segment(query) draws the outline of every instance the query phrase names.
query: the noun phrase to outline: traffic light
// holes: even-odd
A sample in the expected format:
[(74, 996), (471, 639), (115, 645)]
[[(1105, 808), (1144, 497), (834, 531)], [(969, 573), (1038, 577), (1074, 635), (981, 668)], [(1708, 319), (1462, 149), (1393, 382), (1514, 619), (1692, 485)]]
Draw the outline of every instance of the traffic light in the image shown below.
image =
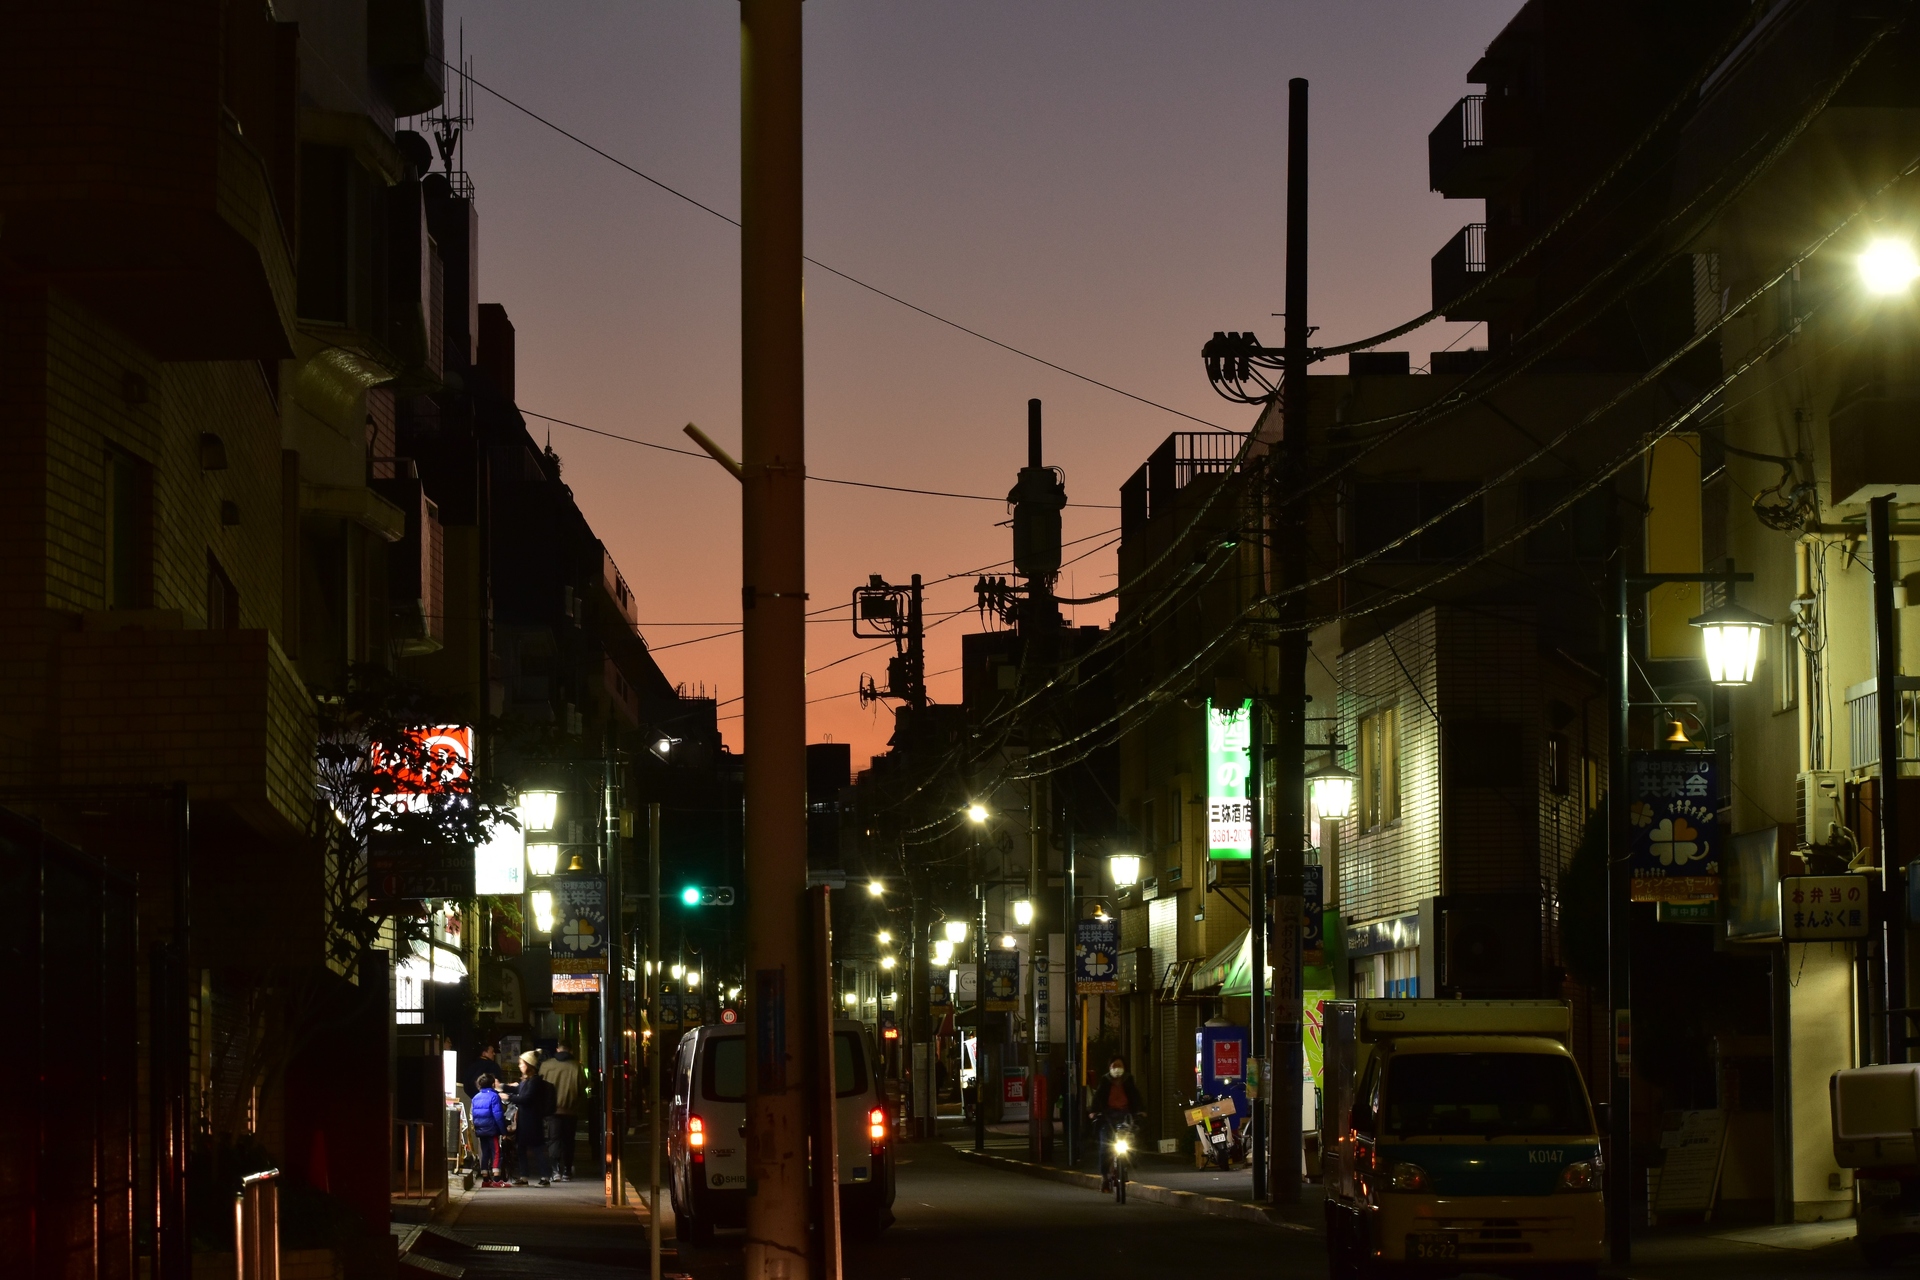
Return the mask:
[(690, 908), (716, 906), (725, 907), (734, 905), (734, 889), (730, 886), (711, 886), (689, 885), (680, 890), (680, 899), (683, 905)]

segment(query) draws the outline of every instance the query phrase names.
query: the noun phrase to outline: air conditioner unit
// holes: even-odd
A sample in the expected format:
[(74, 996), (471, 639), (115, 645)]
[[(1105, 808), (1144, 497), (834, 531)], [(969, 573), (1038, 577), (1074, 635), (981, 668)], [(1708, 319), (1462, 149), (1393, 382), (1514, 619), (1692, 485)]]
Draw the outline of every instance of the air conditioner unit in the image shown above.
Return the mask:
[(1826, 843), (1830, 824), (1844, 823), (1842, 786), (1843, 776), (1838, 770), (1799, 772), (1796, 782), (1796, 818), (1798, 826), (1797, 848)]

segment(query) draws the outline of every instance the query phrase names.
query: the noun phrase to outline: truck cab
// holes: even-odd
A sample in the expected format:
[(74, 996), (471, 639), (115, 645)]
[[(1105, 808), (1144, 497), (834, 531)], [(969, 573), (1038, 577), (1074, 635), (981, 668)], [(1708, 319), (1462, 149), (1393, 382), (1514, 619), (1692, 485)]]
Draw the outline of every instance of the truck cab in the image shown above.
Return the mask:
[(1570, 1011), (1558, 1001), (1381, 1000), (1330, 1002), (1325, 1017), (1326, 1100), (1322, 1136), (1330, 1273), (1334, 1280), (1361, 1280), (1388, 1271), (1442, 1275), (1484, 1270), (1593, 1274), (1604, 1255), (1601, 1142), (1587, 1090), (1566, 1044)]

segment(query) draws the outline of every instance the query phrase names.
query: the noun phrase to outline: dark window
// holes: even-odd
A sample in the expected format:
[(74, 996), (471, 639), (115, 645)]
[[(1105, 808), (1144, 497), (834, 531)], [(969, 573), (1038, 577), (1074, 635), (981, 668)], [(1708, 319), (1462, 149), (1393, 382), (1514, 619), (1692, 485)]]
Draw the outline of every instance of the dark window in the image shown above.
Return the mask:
[(142, 461), (121, 450), (109, 446), (105, 456), (107, 530), (105, 540), (107, 608), (116, 609), (142, 609), (151, 605), (151, 469)]
[[(1547, 521), (1527, 536), (1527, 555), (1530, 560), (1555, 562), (1602, 560), (1609, 554), (1608, 532), (1611, 491), (1604, 486), (1580, 496), (1570, 507)], [(1574, 490), (1573, 481), (1530, 481), (1523, 488), (1523, 507), (1528, 526), (1546, 515)]]
[(1573, 1061), (1555, 1054), (1477, 1052), (1414, 1054), (1396, 1057), (1387, 1074), (1383, 1129), (1396, 1137), (1473, 1135), (1584, 1136), (1595, 1132), (1585, 1093)]
[(1349, 1127), (1361, 1136), (1372, 1137), (1375, 1131), (1375, 1112), (1379, 1071), (1379, 1059), (1375, 1057), (1369, 1061), (1366, 1071), (1356, 1092), (1349, 1120)]
[(1548, 785), (1554, 794), (1564, 796), (1570, 791), (1569, 744), (1565, 734), (1551, 733), (1546, 737), (1547, 771)]
[(835, 1088), (837, 1097), (851, 1097), (864, 1093), (867, 1088), (867, 1074), (866, 1055), (858, 1033), (840, 1030), (835, 1036)]
[[(1483, 512), (1475, 481), (1432, 481), (1424, 482), (1374, 482), (1355, 485), (1349, 519), (1349, 538), (1354, 555), (1364, 555), (1387, 547), (1429, 521), (1438, 520), (1431, 527), (1382, 552), (1378, 559), (1389, 562), (1433, 562), (1462, 559), (1479, 551), (1484, 545)], [(1464, 501), (1462, 509), (1440, 517)]]
[(746, 1098), (746, 1037), (736, 1036), (716, 1037), (708, 1041), (702, 1076), (701, 1095), (709, 1101), (740, 1102)]
[(207, 627), (211, 630), (239, 629), (240, 624), (239, 596), (236, 588), (215, 557), (209, 552), (208, 559), (207, 604)]
[(301, 147), (301, 186), (297, 310), (302, 318), (365, 329), (371, 326), (374, 191), (366, 173), (348, 149), (308, 143)]

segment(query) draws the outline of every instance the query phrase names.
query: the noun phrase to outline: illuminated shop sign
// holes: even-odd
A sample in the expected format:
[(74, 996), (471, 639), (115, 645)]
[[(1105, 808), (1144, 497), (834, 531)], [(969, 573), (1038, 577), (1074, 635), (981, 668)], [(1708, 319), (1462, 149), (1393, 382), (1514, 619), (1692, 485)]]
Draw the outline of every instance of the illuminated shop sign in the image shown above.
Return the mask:
[(1248, 700), (1222, 707), (1209, 700), (1206, 711), (1207, 819), (1208, 857), (1216, 859), (1251, 859), (1252, 850), (1252, 807), (1248, 794), (1250, 733), (1252, 718)]
[(435, 797), (452, 798), (456, 804), (471, 794), (473, 731), (470, 726), (442, 725), (407, 729), (400, 744), (373, 743), (370, 754), (375, 803), (390, 810), (421, 813), (431, 811)]

